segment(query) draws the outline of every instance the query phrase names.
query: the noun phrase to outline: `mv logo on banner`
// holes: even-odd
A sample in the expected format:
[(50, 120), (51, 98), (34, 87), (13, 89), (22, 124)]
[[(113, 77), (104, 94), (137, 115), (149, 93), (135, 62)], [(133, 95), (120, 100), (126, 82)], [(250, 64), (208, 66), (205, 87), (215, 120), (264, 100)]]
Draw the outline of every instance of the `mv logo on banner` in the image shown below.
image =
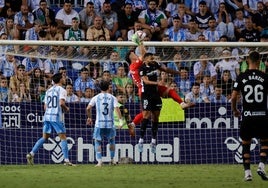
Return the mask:
[[(230, 150), (235, 152), (235, 160), (237, 163), (241, 163), (243, 162), (242, 159), (242, 141), (240, 137), (239, 140), (238, 140), (233, 137), (229, 137), (225, 140), (224, 144), (226, 144), (227, 148)], [(256, 147), (258, 143), (258, 140), (254, 138), (253, 140), (252, 138), (252, 143), (250, 149), (250, 151), (254, 150)]]
[[(50, 138), (47, 140), (51, 143), (47, 143), (43, 145), (44, 149), (48, 151), (52, 151), (51, 156), (51, 157), (53, 161), (53, 162), (58, 163), (64, 162), (63, 161), (64, 159), (60, 144), (61, 141), (59, 136), (56, 136), (54, 140)], [(73, 146), (75, 143), (75, 142), (71, 137), (67, 137), (68, 146), (68, 150), (70, 150)]]

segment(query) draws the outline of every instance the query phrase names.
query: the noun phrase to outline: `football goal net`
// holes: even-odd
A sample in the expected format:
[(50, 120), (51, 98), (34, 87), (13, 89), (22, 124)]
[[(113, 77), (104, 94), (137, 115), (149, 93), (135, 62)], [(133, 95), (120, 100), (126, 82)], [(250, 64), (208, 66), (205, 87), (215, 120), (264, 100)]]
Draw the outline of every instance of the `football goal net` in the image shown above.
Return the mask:
[[(239, 119), (234, 117), (231, 112), (230, 97), (233, 83), (238, 75), (247, 70), (247, 57), (250, 51), (258, 51), (261, 55), (260, 70), (266, 72), (267, 58), (267, 43), (225, 42), (144, 42), (146, 51), (154, 54), (155, 60), (162, 65), (180, 72), (175, 75), (159, 71), (159, 82), (172, 89), (186, 102), (190, 101), (195, 103), (194, 107), (183, 109), (171, 96), (163, 96), (162, 100), (163, 104), (160, 116), (157, 140), (156, 155), (150, 151), (151, 133), (151, 126), (148, 125), (144, 143), (144, 151), (140, 153), (137, 145), (140, 134), (140, 124), (136, 123), (136, 137), (130, 137), (127, 125), (141, 110), (137, 87), (133, 81), (129, 69), (130, 63), (125, 58), (131, 49), (140, 57), (141, 53), (133, 42), (57, 41), (20, 41), (0, 40), (1, 96), (0, 151), (0, 164), (26, 164), (26, 155), (42, 135), (43, 116), (44, 112), (43, 101), (46, 90), (52, 86), (51, 76), (59, 71), (67, 76), (67, 82), (64, 86), (67, 91), (67, 104), (70, 108), (70, 112), (65, 114), (65, 121), (70, 159), (73, 163), (87, 164), (96, 162), (92, 135), (94, 127), (86, 126), (86, 107), (91, 98), (100, 92), (98, 85), (100, 79), (106, 79), (111, 80), (110, 92), (119, 98), (123, 106), (123, 110), (126, 121), (123, 128), (117, 130), (116, 143), (116, 161), (126, 157), (132, 158), (134, 163), (154, 164), (224, 164), (242, 163), (241, 142), (239, 135)], [(61, 150), (59, 138), (54, 132), (35, 156), (35, 164), (51, 164), (63, 162), (63, 154)], [(103, 141), (103, 161), (107, 163), (110, 159), (108, 142)], [(253, 140), (252, 150), (257, 147), (258, 140)], [(193, 90), (194, 86), (198, 87), (196, 94)], [(93, 108), (93, 117), (95, 117), (95, 112)]]

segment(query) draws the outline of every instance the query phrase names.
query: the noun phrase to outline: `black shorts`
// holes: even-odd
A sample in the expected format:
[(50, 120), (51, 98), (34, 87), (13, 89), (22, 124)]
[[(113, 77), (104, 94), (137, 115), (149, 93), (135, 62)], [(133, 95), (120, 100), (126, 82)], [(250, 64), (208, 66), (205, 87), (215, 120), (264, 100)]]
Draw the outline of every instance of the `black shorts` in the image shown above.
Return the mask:
[(266, 116), (264, 117), (259, 117), (261, 116), (257, 117), (243, 118), (240, 129), (240, 136), (242, 140), (249, 140), (252, 138), (264, 139), (268, 139), (268, 126), (267, 122), (268, 118)]
[(149, 111), (160, 111), (162, 107), (162, 101), (160, 97), (161, 96), (151, 96), (143, 95), (142, 94), (141, 99), (142, 110)]

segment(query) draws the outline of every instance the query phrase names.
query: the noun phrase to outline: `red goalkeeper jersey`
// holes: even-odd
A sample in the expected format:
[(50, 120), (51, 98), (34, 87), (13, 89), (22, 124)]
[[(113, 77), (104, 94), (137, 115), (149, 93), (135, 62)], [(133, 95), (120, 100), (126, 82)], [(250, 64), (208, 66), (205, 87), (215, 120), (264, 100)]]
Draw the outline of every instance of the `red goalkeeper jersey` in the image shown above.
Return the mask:
[(138, 60), (137, 60), (134, 62), (132, 62), (129, 68), (132, 78), (134, 82), (139, 89), (141, 88), (141, 79), (139, 74), (139, 70), (140, 68), (143, 63), (139, 58)]

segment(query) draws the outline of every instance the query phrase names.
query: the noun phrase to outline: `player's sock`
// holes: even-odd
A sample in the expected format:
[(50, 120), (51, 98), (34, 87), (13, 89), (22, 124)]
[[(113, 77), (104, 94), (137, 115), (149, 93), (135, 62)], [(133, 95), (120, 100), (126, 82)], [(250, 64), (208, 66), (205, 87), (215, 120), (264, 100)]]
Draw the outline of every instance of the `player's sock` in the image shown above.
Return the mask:
[(156, 144), (156, 139), (153, 139), (152, 138), (151, 143)]
[(34, 153), (38, 153), (37, 152), (42, 145), (43, 145), (46, 140), (46, 139), (42, 137), (42, 138), (39, 139), (35, 144), (31, 152), (32, 157), (34, 154)]
[(61, 146), (64, 158), (64, 159), (68, 159), (69, 158), (68, 155), (68, 149), (67, 140), (61, 140)]
[(142, 139), (141, 137), (139, 140), (139, 143), (143, 143), (144, 141), (143, 137)]
[(133, 120), (133, 123), (136, 125), (140, 124), (143, 118), (143, 115), (141, 111), (139, 114), (137, 114)]
[(168, 92), (168, 96), (178, 103), (181, 104), (183, 101), (181, 98), (174, 89), (170, 89)]
[(94, 145), (96, 154), (96, 159), (97, 161), (101, 161), (102, 157), (102, 153), (101, 150), (98, 149), (101, 147), (101, 142), (96, 140), (95, 141), (95, 147)]
[(110, 145), (110, 157), (113, 159), (115, 155), (115, 140), (114, 139), (110, 139), (109, 143)]

